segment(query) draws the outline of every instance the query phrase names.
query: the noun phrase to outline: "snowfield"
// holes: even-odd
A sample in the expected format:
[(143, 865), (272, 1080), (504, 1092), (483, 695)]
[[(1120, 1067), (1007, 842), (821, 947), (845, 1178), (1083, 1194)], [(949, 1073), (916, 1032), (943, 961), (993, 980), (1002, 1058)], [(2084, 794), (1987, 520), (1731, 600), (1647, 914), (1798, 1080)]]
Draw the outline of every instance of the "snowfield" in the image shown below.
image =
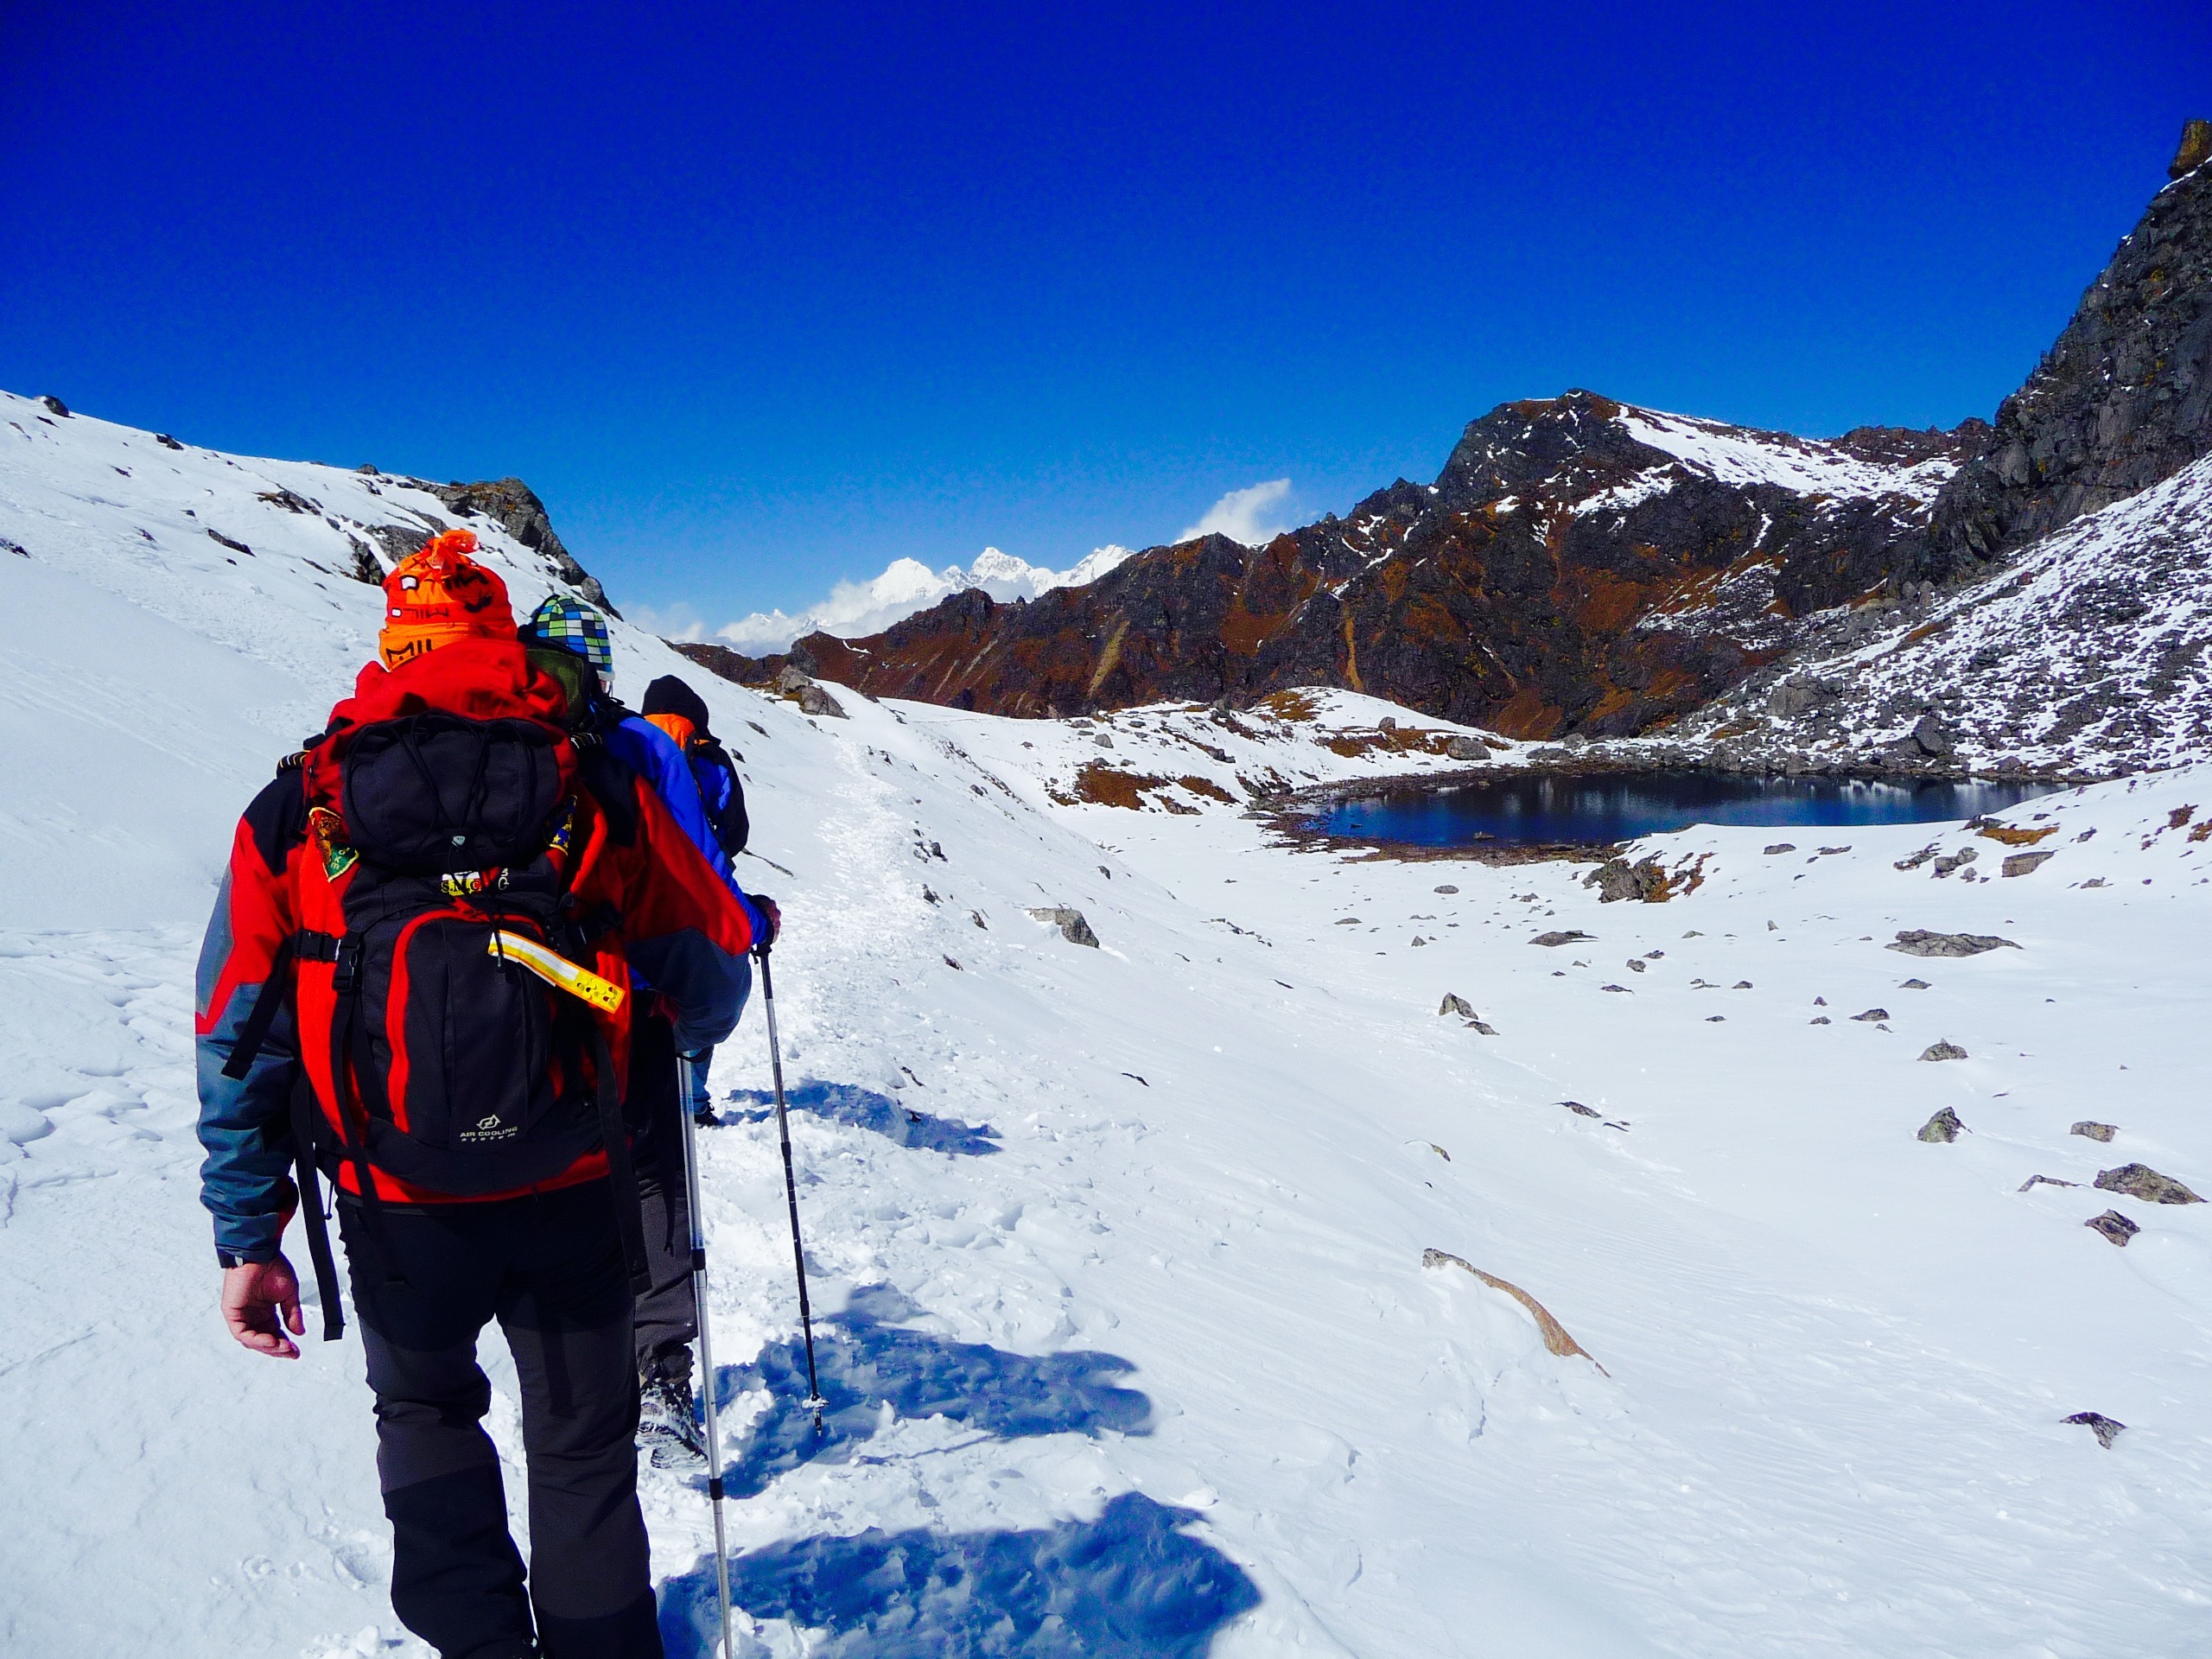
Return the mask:
[[(2212, 766), (2049, 796), (2006, 813), (2005, 838), (1955, 827), (1688, 830), (1635, 846), (1681, 874), (1666, 903), (1600, 903), (1584, 864), (1386, 860), (1286, 844), (1242, 809), (1246, 787), (1446, 765), (1377, 741), (1386, 704), (1334, 693), (1272, 714), (1148, 709), (1090, 723), (1012, 721), (835, 692), (843, 721), (720, 682), (619, 622), (620, 690), (683, 672), (745, 764), (758, 854), (740, 872), (785, 906), (775, 969), (830, 1423), (818, 1442), (797, 1411), (797, 1317), (757, 1007), (714, 1066), (732, 1122), (702, 1138), (738, 1586), (753, 1655), (1285, 1656), (2092, 1656), (2200, 1652), (2212, 1592), (2212, 1217), (2090, 1185), (2134, 1163), (2212, 1194), (2212, 1131), (2198, 1101), (2212, 1046), (2188, 963), (2207, 925)], [(353, 1339), (274, 1365), (223, 1334), (192, 1130), (191, 966), (233, 816), (368, 654), (378, 595), (346, 576), (346, 528), (451, 514), (397, 480), (160, 447), (147, 435), (0, 397), (0, 732), (10, 780), (0, 829), (0, 1648), (39, 1656), (423, 1655), (391, 1616), (367, 1396)], [(704, 1655), (713, 1586), (702, 1484), (648, 1470), (644, 1488), (672, 1653)], [(476, 522), (524, 612), (558, 573)], [(1964, 958), (1887, 949), (1907, 929), (2011, 941)], [(511, 1370), (493, 1341), (494, 1427), (521, 1493)], [(1587, 1352), (1554, 1353), (1524, 1304), (1448, 1258), (1518, 1286)], [(2140, 1229), (2120, 1249), (2084, 1224), (2111, 1209)], [(1030, 911), (1080, 910), (1096, 949)], [(1947, 1107), (1965, 1127), (1948, 1144), (1916, 1137)], [(320, 504), (314, 515), (258, 499), (276, 486)], [(2124, 1423), (2109, 1449), (2071, 1414)]]

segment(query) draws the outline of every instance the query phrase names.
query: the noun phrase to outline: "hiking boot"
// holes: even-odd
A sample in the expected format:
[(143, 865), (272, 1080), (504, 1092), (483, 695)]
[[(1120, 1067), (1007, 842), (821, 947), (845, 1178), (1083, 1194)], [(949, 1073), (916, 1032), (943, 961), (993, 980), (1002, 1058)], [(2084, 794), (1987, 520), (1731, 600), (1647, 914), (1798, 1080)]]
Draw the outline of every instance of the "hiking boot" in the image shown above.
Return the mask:
[(693, 1112), (694, 1125), (700, 1128), (712, 1128), (722, 1126), (723, 1121), (711, 1105), (699, 1107)]
[(641, 1390), (639, 1445), (651, 1449), (652, 1466), (663, 1469), (683, 1469), (702, 1465), (708, 1460), (705, 1445), (696, 1422), (695, 1402), (688, 1377), (653, 1377), (645, 1379)]

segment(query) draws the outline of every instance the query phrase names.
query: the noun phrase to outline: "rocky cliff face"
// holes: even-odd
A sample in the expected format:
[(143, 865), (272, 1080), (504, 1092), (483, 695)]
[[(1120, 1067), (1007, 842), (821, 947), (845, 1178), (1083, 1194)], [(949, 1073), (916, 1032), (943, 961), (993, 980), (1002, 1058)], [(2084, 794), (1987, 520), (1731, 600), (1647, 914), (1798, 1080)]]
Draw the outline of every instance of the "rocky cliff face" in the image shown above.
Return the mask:
[[(1643, 730), (1700, 704), (1781, 647), (1791, 617), (1876, 592), (1892, 579), (1891, 549), (1924, 527), (1939, 488), (1986, 430), (1977, 423), (1951, 434), (1867, 429), (1831, 444), (1643, 410), (1583, 391), (1504, 405), (1470, 425), (1434, 485), (1399, 481), (1356, 506), (1254, 550), (1217, 536), (1145, 552), (1096, 583), (1007, 606), (964, 593), (866, 640), (810, 635), (790, 655), (807, 671), (871, 692), (1020, 715), (1063, 715), (1165, 699), (1245, 701), (1292, 685), (1336, 684), (1518, 736)], [(720, 665), (753, 677), (780, 664)]]
[(1944, 575), (2016, 546), (2172, 476), (2212, 450), (2212, 124), (2191, 122), (2175, 163), (2175, 180), (2154, 199), (2141, 221), (2084, 296), (2075, 316), (2027, 383), (2002, 405), (1988, 449), (1963, 470), (1936, 514), (1932, 553)]
[[(2057, 527), (2171, 478), (2212, 448), (2212, 130), (2192, 123), (2175, 172), (2032, 378), (2002, 406), (1996, 426), (1973, 420), (1949, 432), (1864, 428), (1825, 442), (1639, 409), (1586, 391), (1503, 405), (1470, 424), (1433, 485), (1399, 481), (1355, 507), (1253, 550), (1217, 537), (1145, 551), (1096, 582), (1007, 605), (969, 591), (864, 640), (812, 634), (793, 646), (789, 662), (866, 691), (1018, 715), (1062, 715), (1166, 699), (1243, 702), (1295, 685), (1338, 685), (1516, 737), (1617, 736), (1663, 729), (1745, 680), (1765, 681), (1789, 654), (1835, 650), (1840, 627), (1863, 636)], [(787, 659), (754, 663), (726, 652), (709, 665), (738, 678), (763, 677)]]

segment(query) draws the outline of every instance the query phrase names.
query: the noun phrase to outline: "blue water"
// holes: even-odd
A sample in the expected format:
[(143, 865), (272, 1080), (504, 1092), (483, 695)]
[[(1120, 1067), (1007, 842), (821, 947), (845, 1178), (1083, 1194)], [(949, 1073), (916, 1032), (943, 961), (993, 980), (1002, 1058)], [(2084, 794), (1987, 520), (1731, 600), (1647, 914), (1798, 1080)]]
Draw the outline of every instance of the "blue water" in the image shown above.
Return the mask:
[(1897, 784), (1688, 772), (1527, 775), (1433, 788), (1408, 788), (1338, 800), (1311, 820), (1315, 828), (1332, 836), (1433, 846), (1462, 846), (1487, 840), (1508, 843), (1586, 843), (1618, 842), (1700, 823), (1809, 829), (1964, 820), (2053, 791), (2049, 785), (1978, 782)]

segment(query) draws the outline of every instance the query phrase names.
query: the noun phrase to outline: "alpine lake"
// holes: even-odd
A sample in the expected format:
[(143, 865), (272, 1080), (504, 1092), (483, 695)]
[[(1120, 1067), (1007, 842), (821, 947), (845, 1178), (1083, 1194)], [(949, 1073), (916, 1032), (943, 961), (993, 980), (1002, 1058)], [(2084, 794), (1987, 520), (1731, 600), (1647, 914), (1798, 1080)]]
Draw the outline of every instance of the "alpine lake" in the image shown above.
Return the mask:
[(1766, 776), (1682, 770), (1587, 773), (1526, 773), (1434, 785), (1405, 785), (1341, 797), (1325, 804), (1307, 822), (1308, 830), (1334, 839), (1431, 848), (1478, 845), (1600, 845), (1705, 824), (1778, 828), (1836, 828), (1897, 823), (1956, 822), (1997, 812), (2057, 790), (2052, 784), (2001, 781), (1886, 781)]

